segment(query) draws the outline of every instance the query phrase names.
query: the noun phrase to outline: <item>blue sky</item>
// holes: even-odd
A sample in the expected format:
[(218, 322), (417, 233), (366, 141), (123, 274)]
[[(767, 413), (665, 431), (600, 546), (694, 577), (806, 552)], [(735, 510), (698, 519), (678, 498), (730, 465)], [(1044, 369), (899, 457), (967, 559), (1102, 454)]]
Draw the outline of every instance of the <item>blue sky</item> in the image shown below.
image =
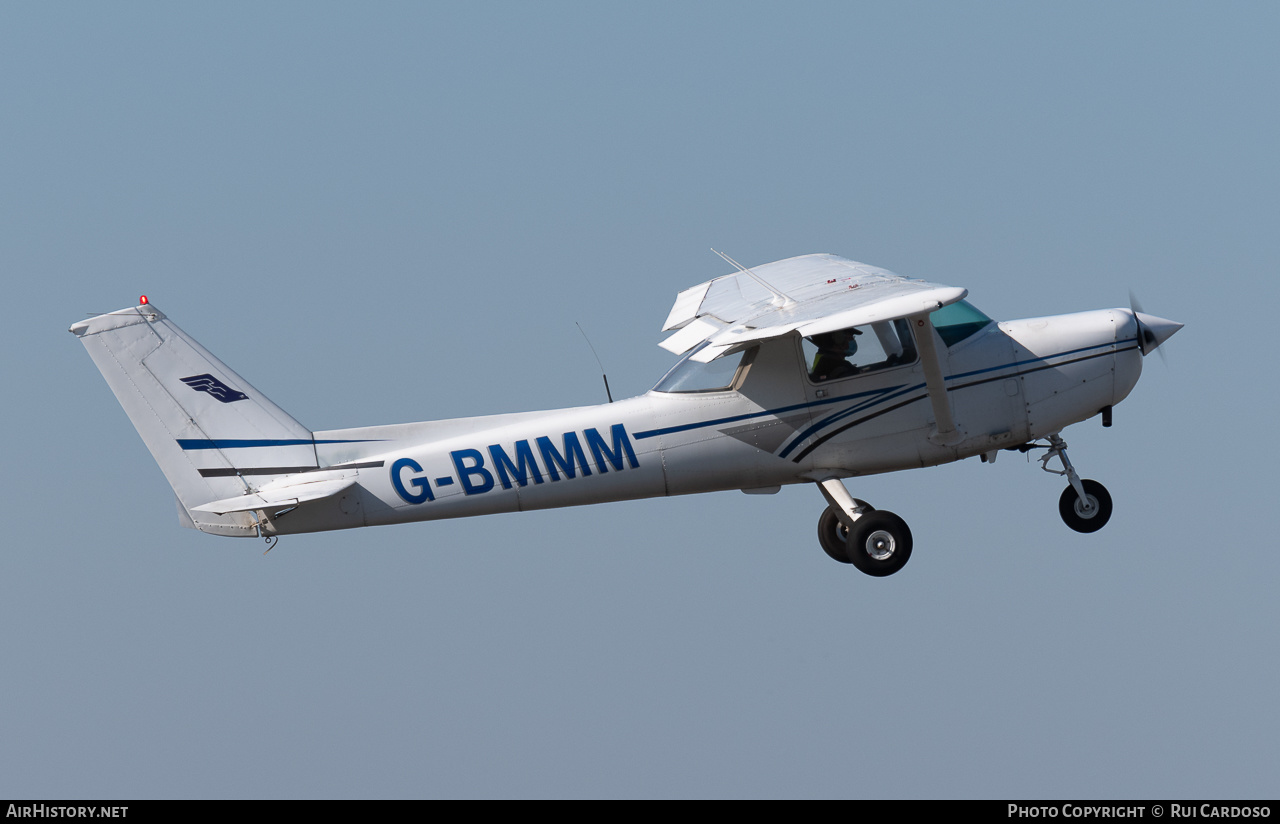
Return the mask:
[[(3, 328), (6, 541), (0, 568), (0, 797), (1275, 797), (1280, 766), (1273, 508), (1276, 393), (1271, 353), (1280, 194), (1277, 11), (1272, 4), (283, 3), (6, 5), (0, 8), (0, 249), (9, 319)], [(677, 291), (727, 271), (711, 246), (748, 265), (824, 251), (970, 290), (970, 301), (994, 317), (1013, 318), (1125, 305), (1132, 289), (1149, 312), (1186, 323), (1105, 430), (1092, 420), (1065, 432), (1078, 468), (1111, 488), (1117, 511), (1105, 531), (1081, 537), (1057, 520), (1060, 481), (1018, 456), (858, 480), (850, 490), (909, 521), (917, 544), (911, 564), (893, 579), (872, 580), (828, 560), (815, 542), (821, 496), (802, 487), (765, 499), (729, 493), (288, 538), (274, 549), (180, 529), (168, 487), (67, 325), (149, 295), (175, 322), (314, 430), (601, 402), (599, 370), (575, 323), (589, 333), (617, 396), (643, 393), (671, 363), (658, 330)]]

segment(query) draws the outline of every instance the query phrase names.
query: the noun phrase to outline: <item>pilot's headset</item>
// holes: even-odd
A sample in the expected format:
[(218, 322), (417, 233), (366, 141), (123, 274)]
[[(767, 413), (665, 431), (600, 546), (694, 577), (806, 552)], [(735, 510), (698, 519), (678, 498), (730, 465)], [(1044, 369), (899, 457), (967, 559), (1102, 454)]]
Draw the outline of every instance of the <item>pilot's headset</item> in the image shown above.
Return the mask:
[[(815, 335), (815, 342), (819, 343), (820, 347), (830, 352), (837, 353), (847, 358), (853, 356), (858, 350), (857, 336), (861, 334), (861, 330), (853, 329), (847, 329), (824, 334), (820, 342)], [(847, 333), (848, 338), (843, 350), (837, 346), (837, 337)]]

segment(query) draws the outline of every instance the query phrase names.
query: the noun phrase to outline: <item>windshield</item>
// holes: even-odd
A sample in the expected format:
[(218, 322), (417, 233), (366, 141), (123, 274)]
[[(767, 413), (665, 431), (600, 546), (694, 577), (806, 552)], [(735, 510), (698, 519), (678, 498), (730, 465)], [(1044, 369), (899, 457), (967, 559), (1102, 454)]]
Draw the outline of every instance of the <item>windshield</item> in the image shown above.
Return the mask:
[(692, 360), (692, 356), (708, 345), (704, 341), (681, 358), (654, 387), (654, 391), (676, 393), (724, 391), (731, 388), (740, 366), (746, 365), (748, 351), (723, 356), (707, 363), (702, 363)]

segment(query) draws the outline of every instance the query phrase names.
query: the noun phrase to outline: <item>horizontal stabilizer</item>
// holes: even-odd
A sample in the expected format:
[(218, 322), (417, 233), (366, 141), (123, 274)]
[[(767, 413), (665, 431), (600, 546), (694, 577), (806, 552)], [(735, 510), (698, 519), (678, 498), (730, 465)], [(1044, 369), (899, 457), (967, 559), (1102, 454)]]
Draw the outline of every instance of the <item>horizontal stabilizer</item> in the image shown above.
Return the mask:
[(192, 508), (193, 510), (213, 513), (221, 515), (231, 512), (244, 512), (290, 506), (330, 497), (342, 492), (355, 484), (355, 479), (335, 479), (279, 486), (274, 488), (265, 487), (255, 493), (221, 500)]

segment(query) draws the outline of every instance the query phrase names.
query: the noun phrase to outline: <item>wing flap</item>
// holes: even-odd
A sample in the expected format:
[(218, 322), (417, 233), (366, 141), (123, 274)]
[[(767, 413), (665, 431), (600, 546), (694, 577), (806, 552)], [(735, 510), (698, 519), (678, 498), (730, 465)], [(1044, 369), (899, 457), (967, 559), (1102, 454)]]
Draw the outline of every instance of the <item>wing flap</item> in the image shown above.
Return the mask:
[(663, 348), (675, 354), (681, 354), (727, 327), (724, 323), (704, 317), (705, 318), (695, 318), (659, 344)]

